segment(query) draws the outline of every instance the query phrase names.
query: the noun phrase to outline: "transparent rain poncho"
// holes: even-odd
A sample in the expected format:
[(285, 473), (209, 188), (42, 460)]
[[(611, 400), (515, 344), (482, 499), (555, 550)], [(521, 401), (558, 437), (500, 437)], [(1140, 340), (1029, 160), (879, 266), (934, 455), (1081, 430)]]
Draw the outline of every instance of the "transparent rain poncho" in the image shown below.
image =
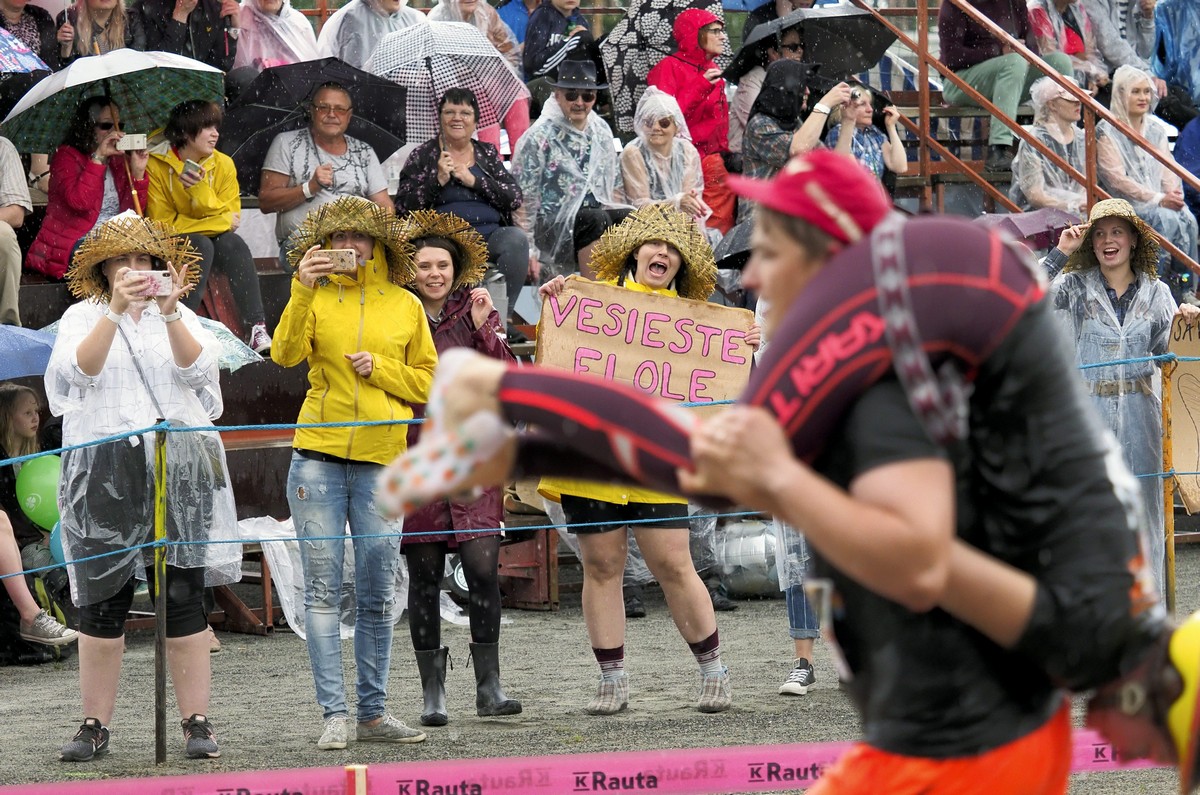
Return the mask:
[(478, 0), (476, 7), (470, 18), (465, 18), (461, 8), (460, 0), (438, 0), (437, 4), (428, 12), (429, 21), (454, 22), (465, 22), (477, 28), (488, 40), (510, 63), (520, 76), (522, 67), (522, 49), (513, 32), (501, 18), (495, 9), (485, 0)]
[(531, 251), (543, 264), (543, 280), (574, 271), (577, 267), (573, 242), (576, 216), (587, 200), (590, 204), (609, 209), (627, 207), (616, 199), (616, 187), (619, 176), (618, 160), (611, 129), (593, 110), (582, 130), (576, 128), (567, 119), (556, 100), (552, 98), (543, 105), (542, 115), (519, 140), (512, 161), (512, 172), (522, 190), (524, 204), (516, 216), (531, 239)]
[(301, 12), (293, 8), (289, 0), (285, 0), (278, 15), (266, 13), (259, 9), (259, 0), (242, 0), (240, 18), (241, 31), (234, 63), (235, 68), (251, 66), (258, 70), (270, 67), (318, 59), (317, 45), (312, 26)]
[[(623, 194), (626, 200), (636, 207), (656, 202), (670, 201), (679, 208), (681, 197), (692, 192), (698, 197), (702, 194), (704, 186), (699, 153), (691, 143), (690, 134), (681, 110), (675, 98), (651, 85), (643, 94), (634, 113), (634, 128), (638, 137), (626, 146), (620, 156)], [(649, 141), (650, 127), (660, 119), (669, 117), (675, 120), (676, 130), (669, 155), (660, 155), (651, 148)]]
[[(1021, 141), (1012, 166), (1013, 178), (1009, 197), (1025, 211), (1051, 207), (1086, 217), (1087, 202), (1086, 191), (1083, 186), (1036, 149)], [(1057, 122), (1051, 116), (1051, 101), (1061, 93), (1058, 85), (1049, 78), (1040, 78), (1031, 87), (1030, 93), (1034, 112), (1034, 124), (1023, 129), (1034, 135), (1039, 141), (1082, 174), (1086, 174), (1086, 153), (1084, 130), (1072, 125), (1070, 131), (1072, 137), (1070, 143), (1064, 143), (1057, 138), (1051, 128)]]
[[(1075, 346), (1078, 366), (1159, 355), (1167, 352), (1171, 324), (1177, 308), (1166, 284), (1141, 272), (1137, 276), (1137, 291), (1121, 325), (1106, 292), (1106, 283), (1097, 267), (1060, 274), (1052, 283), (1051, 294), (1057, 312)], [(1153, 475), (1162, 471), (1161, 377), (1159, 361), (1139, 361), (1079, 370), (1099, 414), (1115, 435), (1131, 472), (1138, 478), (1148, 531), (1149, 561), (1161, 594), (1164, 580), (1164, 512), (1162, 479)]]
[[(207, 427), (224, 411), (218, 376), (219, 344), (191, 311), (180, 305), (183, 321), (203, 349), (194, 365), (181, 369), (174, 362), (165, 326), (153, 306), (146, 309), (139, 324), (125, 319), (121, 326), (129, 341), (117, 333), (100, 374), (92, 378), (76, 365), (76, 349), (97, 323), (106, 323), (107, 304), (89, 300), (70, 306), (62, 318), (44, 380), (50, 411), (63, 419), (63, 445), (70, 446), (155, 425), (158, 413), (134, 362), (135, 354), (158, 403), (173, 423)], [(153, 432), (111, 443), (63, 453), (59, 495), (63, 548), (67, 562), (114, 552), (102, 558), (70, 565), (72, 596), (77, 605), (94, 604), (114, 595), (132, 577), (145, 578), (143, 567), (152, 564), (153, 548), (130, 549), (153, 541)], [(182, 568), (205, 568), (207, 587), (234, 582), (240, 578), (241, 557), (234, 497), (228, 481), (228, 465), (217, 433), (211, 431), (205, 444), (208, 454), (189, 461), (167, 460), (167, 540), (175, 543), (167, 547), (167, 564)]]
[[(1160, 162), (1106, 121), (1100, 121), (1096, 126), (1099, 175), (1101, 184), (1112, 196), (1128, 200), (1140, 217), (1194, 260), (1197, 256), (1197, 220), (1187, 208), (1172, 209), (1161, 206), (1160, 202), (1168, 192), (1182, 190), (1182, 180)], [(1148, 74), (1134, 67), (1126, 65), (1118, 68), (1114, 75), (1110, 108), (1114, 116), (1138, 132), (1161, 153), (1171, 158), (1167, 125), (1153, 114), (1158, 101), (1154, 86)], [(1131, 121), (1126, 104), (1130, 89), (1144, 84), (1150, 87), (1152, 98), (1149, 110), (1138, 125)]]
[(427, 24), (426, 14), (407, 6), (407, 0), (401, 0), (400, 8), (395, 14), (385, 14), (375, 9), (371, 0), (352, 0), (334, 13), (322, 26), (317, 42), (320, 57), (333, 56), (359, 69), (363, 69), (379, 44), (387, 34), (417, 24)]

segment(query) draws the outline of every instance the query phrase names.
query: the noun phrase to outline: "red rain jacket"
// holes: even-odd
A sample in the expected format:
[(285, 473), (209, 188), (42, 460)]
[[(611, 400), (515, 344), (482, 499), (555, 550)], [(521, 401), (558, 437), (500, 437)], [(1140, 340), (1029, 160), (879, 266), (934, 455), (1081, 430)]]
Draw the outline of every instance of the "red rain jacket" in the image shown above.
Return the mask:
[(680, 49), (674, 54), (666, 57), (651, 70), (647, 79), (648, 83), (675, 97), (680, 106), (694, 143), (701, 156), (728, 151), (729, 108), (725, 93), (725, 79), (710, 83), (703, 74), (718, 65), (700, 48), (698, 37), (701, 28), (722, 19), (704, 9), (690, 9), (677, 16), (672, 31)]

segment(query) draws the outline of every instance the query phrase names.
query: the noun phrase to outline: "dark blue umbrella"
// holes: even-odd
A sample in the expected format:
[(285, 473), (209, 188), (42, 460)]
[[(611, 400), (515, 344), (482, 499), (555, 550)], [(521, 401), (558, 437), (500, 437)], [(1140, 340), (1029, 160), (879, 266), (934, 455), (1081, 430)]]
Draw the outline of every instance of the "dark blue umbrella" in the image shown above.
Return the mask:
[(725, 10), (736, 11), (750, 11), (765, 5), (768, 0), (722, 0), (722, 6)]
[(55, 338), (53, 334), (42, 331), (14, 326), (5, 325), (0, 327), (0, 379), (4, 380), (35, 375), (44, 375), (49, 361)]

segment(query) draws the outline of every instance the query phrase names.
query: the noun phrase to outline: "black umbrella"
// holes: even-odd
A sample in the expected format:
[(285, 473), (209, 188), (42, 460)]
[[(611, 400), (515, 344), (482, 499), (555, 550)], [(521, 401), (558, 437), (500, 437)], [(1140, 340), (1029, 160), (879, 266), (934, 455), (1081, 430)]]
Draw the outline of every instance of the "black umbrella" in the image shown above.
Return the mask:
[[(335, 58), (330, 58), (266, 68), (242, 90), (228, 108), (227, 117), (240, 108), (252, 105), (268, 106), (288, 110), (305, 109), (317, 87), (329, 81), (345, 87), (350, 94), (356, 119), (365, 119), (402, 140), (406, 140), (405, 111), (406, 94), (405, 89), (383, 78), (355, 68)], [(222, 134), (227, 134), (232, 129), (227, 118)]]
[(822, 64), (822, 76), (840, 78), (867, 70), (877, 64), (896, 37), (867, 10), (849, 6), (825, 6), (816, 8), (796, 10), (785, 16), (756, 26), (739, 50), (723, 76), (734, 82), (763, 61), (765, 50), (787, 29), (799, 26), (801, 30), (805, 61)]
[[(261, 169), (268, 150), (275, 137), (281, 133), (307, 127), (310, 122), (308, 113), (299, 107), (290, 109), (263, 105), (243, 105), (232, 110), (225, 116), (218, 148), (231, 157), (236, 167), (239, 185), (244, 195), (258, 193)], [(346, 134), (371, 145), (381, 163), (404, 145), (402, 125), (400, 137), (358, 115), (358, 107), (356, 102), (355, 114), (351, 119)], [(400, 103), (403, 108), (404, 97), (401, 89)]]
[(725, 270), (729, 269), (740, 270), (747, 264), (751, 251), (750, 239), (754, 223), (752, 219), (740, 223), (735, 226), (722, 238), (714, 249), (713, 253), (718, 269)]

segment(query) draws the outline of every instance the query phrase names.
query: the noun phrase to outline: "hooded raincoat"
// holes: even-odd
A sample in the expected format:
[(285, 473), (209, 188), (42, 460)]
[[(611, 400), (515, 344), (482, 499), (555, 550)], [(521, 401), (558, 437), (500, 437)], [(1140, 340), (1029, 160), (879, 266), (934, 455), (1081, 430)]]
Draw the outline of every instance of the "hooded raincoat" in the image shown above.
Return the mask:
[(171, 224), (179, 234), (203, 234), (211, 237), (231, 230), (234, 216), (241, 211), (240, 192), (235, 166), (231, 158), (222, 152), (216, 151), (201, 163), (205, 176), (189, 189), (180, 179), (185, 165), (175, 150), (168, 145), (151, 151), (147, 169), (149, 177), (149, 193), (146, 210), (147, 217)]
[[(70, 306), (63, 315), (44, 381), (50, 412), (63, 418), (63, 445), (71, 446), (155, 425), (159, 419), (155, 400), (174, 425), (208, 426), (224, 412), (218, 372), (219, 343), (190, 309), (179, 303), (182, 321), (203, 349), (193, 365), (182, 368), (175, 364), (165, 322), (154, 303), (145, 308), (139, 322), (125, 316), (100, 374), (91, 377), (78, 368), (76, 351), (97, 323), (106, 323), (108, 304), (88, 299)], [(78, 605), (94, 604), (115, 595), (134, 575), (144, 579), (144, 567), (152, 565), (153, 548), (133, 549), (154, 540), (154, 433), (64, 452), (59, 485), (62, 542), (66, 561), (79, 561), (71, 567), (72, 600)], [(240, 580), (242, 550), (238, 540), (237, 515), (224, 452), (216, 432), (204, 433), (207, 455), (200, 460), (167, 460), (167, 540), (177, 542), (166, 547), (167, 564), (181, 568), (204, 568), (206, 587)], [(141, 365), (144, 381), (134, 361)]]
[[(1171, 326), (1177, 307), (1165, 282), (1138, 272), (1132, 298), (1121, 323), (1107, 293), (1107, 284), (1098, 267), (1060, 274), (1052, 283), (1051, 293), (1055, 308), (1076, 348), (1076, 362), (1079, 366), (1166, 354)], [(1095, 407), (1118, 440), (1128, 466), (1135, 475), (1148, 475), (1162, 471), (1161, 381), (1158, 361), (1143, 361), (1080, 369)], [(1161, 480), (1157, 477), (1140, 477), (1142, 506), (1149, 529), (1149, 562), (1161, 590), (1163, 585), (1165, 550), (1163, 532), (1164, 512)]]
[(323, 24), (317, 41), (319, 57), (333, 56), (359, 69), (363, 69), (386, 34), (417, 24), (427, 24), (426, 14), (407, 6), (405, 1), (396, 13), (389, 14), (379, 10), (368, 0), (352, 0), (339, 9)]
[[(651, 86), (643, 94), (634, 113), (634, 125), (637, 138), (624, 147), (620, 155), (622, 190), (626, 201), (636, 207), (664, 201), (671, 202), (678, 208), (681, 198), (690, 192), (698, 197), (702, 194), (704, 186), (699, 153), (692, 144), (689, 129), (678, 104), (673, 97)], [(649, 126), (663, 118), (674, 118), (676, 129), (669, 154), (662, 155), (654, 151), (649, 144)]]
[(576, 216), (585, 203), (599, 207), (614, 208), (623, 206), (615, 197), (619, 168), (611, 128), (594, 111), (589, 114), (585, 127), (581, 130), (572, 125), (556, 101), (545, 103), (541, 116), (518, 142), (512, 161), (512, 172), (522, 192), (524, 203), (516, 218), (531, 240), (531, 254), (547, 265), (559, 266), (545, 277), (575, 270), (574, 228)]
[[(442, 535), (402, 536), (402, 543), (448, 542), (453, 549), (457, 541), (497, 534), (504, 518), (501, 488), (495, 487), (486, 490), (478, 499), (468, 502), (442, 500), (431, 503), (404, 518), (404, 533), (426, 533), (439, 530), (452, 531)], [(470, 286), (463, 286), (447, 297), (440, 320), (429, 319), (435, 344), (439, 354), (451, 348), (466, 347), (503, 362), (516, 362), (506, 339), (504, 326), (497, 311), (493, 310), (482, 328), (475, 328), (471, 317)], [(419, 438), (420, 425), (409, 425), (407, 437), (409, 446), (415, 444)], [(424, 404), (413, 407), (416, 416), (424, 416)], [(481, 533), (466, 533), (462, 531), (488, 529)]]
[(259, 7), (259, 0), (241, 0), (240, 24), (241, 30), (234, 67), (251, 67), (256, 71), (275, 66), (319, 59), (316, 39), (312, 25), (303, 14), (291, 6), (290, 0), (285, 0), (278, 15), (263, 12)]
[[(1182, 179), (1105, 120), (1096, 125), (1099, 173), (1101, 184), (1112, 196), (1128, 200), (1140, 217), (1195, 261), (1197, 257), (1198, 226), (1196, 217), (1185, 207), (1177, 210), (1163, 207), (1160, 203), (1167, 192), (1182, 189)], [(1147, 74), (1133, 67), (1123, 66), (1115, 72), (1110, 108), (1114, 116), (1137, 131), (1162, 154), (1171, 158), (1167, 125), (1153, 114), (1158, 99), (1154, 96), (1149, 110), (1138, 125), (1130, 120), (1125, 100), (1133, 86), (1149, 83), (1153, 97), (1154, 87)]]
[[(298, 418), (299, 424), (350, 421), (406, 420), (413, 418), (412, 404), (427, 400), (437, 355), (421, 303), (411, 292), (390, 282), (382, 245), (377, 240), (373, 257), (354, 274), (333, 274), (326, 283), (309, 289), (297, 279), (292, 280), (290, 299), (274, 332), (271, 356), (276, 363), (287, 368), (308, 361), (310, 386)], [(386, 465), (406, 449), (404, 424), (371, 426), (298, 428), (294, 438), (294, 447), (354, 461)], [(371, 351), (375, 369), (367, 379), (358, 375), (345, 356), (360, 351)]]
[(664, 58), (649, 72), (647, 83), (660, 89), (677, 100), (689, 127), (694, 145), (702, 157), (712, 154), (728, 151), (729, 107), (725, 92), (725, 80), (720, 78), (711, 83), (704, 76), (704, 72), (718, 66), (699, 45), (699, 30), (705, 26), (722, 20), (711, 12), (701, 9), (689, 9), (680, 14), (674, 22), (673, 33), (678, 45), (678, 52)]

